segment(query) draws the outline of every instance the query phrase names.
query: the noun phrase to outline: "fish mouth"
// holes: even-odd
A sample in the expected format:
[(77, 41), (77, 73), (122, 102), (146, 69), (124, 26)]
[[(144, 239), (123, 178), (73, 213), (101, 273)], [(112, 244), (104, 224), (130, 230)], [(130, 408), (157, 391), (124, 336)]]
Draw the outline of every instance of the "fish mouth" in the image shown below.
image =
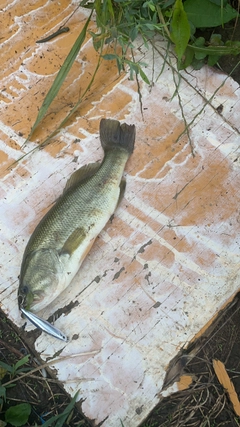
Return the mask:
[(18, 305), (20, 310), (25, 307), (26, 303), (26, 297), (25, 297), (20, 294), (18, 296)]
[(33, 291), (35, 292), (30, 291), (27, 287), (23, 287), (27, 289), (25, 290), (23, 289), (18, 295), (18, 303), (19, 309), (23, 308), (28, 309), (32, 308), (35, 305), (43, 301), (45, 296), (43, 291)]

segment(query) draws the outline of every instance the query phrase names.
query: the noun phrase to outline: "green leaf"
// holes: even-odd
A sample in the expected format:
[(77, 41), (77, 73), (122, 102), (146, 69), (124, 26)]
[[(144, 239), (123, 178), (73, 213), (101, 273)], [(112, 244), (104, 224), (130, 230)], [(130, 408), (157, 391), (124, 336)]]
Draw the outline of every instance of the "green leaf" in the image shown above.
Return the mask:
[(215, 55), (209, 55), (208, 60), (207, 62), (209, 66), (214, 66), (219, 60), (221, 56)]
[(211, 2), (219, 6), (219, 7), (224, 6), (227, 4), (228, 0), (208, 0)]
[(209, 0), (186, 0), (184, 3), (184, 8), (188, 18), (196, 28), (215, 27), (223, 24), (237, 17), (238, 15), (237, 11), (228, 4), (224, 7), (220, 7)]
[(210, 38), (209, 42), (211, 46), (215, 46), (224, 45), (224, 41), (223, 43), (221, 34), (212, 34)]
[[(106, 6), (107, 7), (105, 7), (107, 11), (113, 19), (114, 17), (114, 12), (112, 2), (111, 0), (107, 0), (106, 2), (105, 0)], [(107, 13), (107, 17), (108, 19), (108, 15)]]
[(171, 31), (170, 33), (171, 39), (175, 45), (176, 52), (179, 60), (181, 60), (187, 46), (190, 36), (190, 27), (186, 13), (183, 7), (182, 0), (176, 0), (173, 11), (173, 15), (171, 23)]
[(129, 36), (132, 42), (133, 41), (136, 39), (136, 38), (138, 34), (138, 26), (134, 26), (130, 31)]
[(117, 56), (116, 61), (119, 75), (124, 68), (123, 64), (120, 58), (118, 57)]
[(192, 50), (187, 47), (187, 49), (186, 49), (183, 57), (182, 58), (181, 62), (179, 66), (179, 70), (187, 68), (192, 62), (192, 61), (194, 57), (194, 51)]
[(12, 366), (7, 364), (4, 362), (0, 361), (0, 366), (4, 369), (9, 373), (11, 374), (13, 372), (13, 368)]
[(202, 48), (202, 50), (195, 50), (195, 57), (197, 60), (201, 60), (205, 58), (206, 57), (208, 53), (207, 52), (207, 48), (205, 46), (205, 41), (204, 37), (198, 37), (195, 41), (192, 46), (194, 46)]
[(7, 373), (8, 371), (1, 366), (0, 367), (0, 382), (2, 380)]
[(154, 24), (147, 22), (144, 24), (146, 28), (152, 31), (155, 31), (153, 30), (158, 29), (158, 26)]
[(141, 67), (139, 67), (139, 73), (143, 81), (149, 85), (150, 85), (150, 82), (148, 78), (144, 72), (143, 71)]
[(191, 64), (193, 68), (193, 69), (198, 70), (199, 70), (203, 67), (205, 63), (204, 60), (198, 60), (195, 58), (193, 58), (192, 64)]
[(24, 426), (27, 422), (30, 414), (31, 412), (31, 405), (27, 403), (22, 403), (17, 405), (16, 405), (6, 410), (5, 417), (6, 422), (16, 427), (20, 426)]
[(102, 55), (102, 58), (106, 60), (113, 60), (117, 58), (117, 55), (115, 54), (104, 54), (106, 55)]
[(195, 58), (198, 60), (201, 60), (205, 58), (207, 55), (207, 51), (197, 52), (196, 50), (195, 54)]
[(166, 9), (167, 8), (173, 4), (175, 0), (166, 0), (168, 1), (165, 0), (163, 4), (162, 6), (161, 4), (162, 9)]
[(69, 53), (57, 75), (49, 91), (46, 96), (40, 109), (36, 120), (28, 137), (29, 139), (45, 115), (49, 107), (57, 95), (66, 77), (69, 72), (78, 53), (84, 41), (86, 36), (86, 32), (92, 15), (92, 11), (89, 17), (86, 22), (80, 34), (71, 49)]
[(102, 40), (99, 38), (95, 37), (92, 39), (94, 50), (95, 48), (96, 52), (98, 52), (102, 44)]
[(200, 52), (205, 53), (208, 55), (220, 55), (218, 56), (227, 55), (238, 55), (240, 52), (240, 41), (238, 46), (237, 44), (236, 46), (235, 42), (226, 42), (224, 46), (213, 46), (203, 47), (199, 47), (193, 44), (194, 45), (188, 45), (188, 48), (194, 50), (194, 52)]
[[(62, 413), (56, 416), (51, 417), (49, 420), (44, 423), (44, 427), (53, 427), (53, 425), (56, 427), (61, 427), (64, 425), (65, 421), (68, 417), (72, 410), (75, 404), (79, 391), (78, 391), (72, 399), (68, 406), (65, 409)], [(55, 422), (56, 422), (56, 424), (52, 424)]]
[(30, 355), (27, 355), (21, 359), (14, 365), (15, 371), (21, 366), (27, 363), (28, 363)]
[(229, 50), (231, 54), (236, 55), (240, 54), (240, 41), (232, 41), (230, 40), (226, 42), (225, 45)]
[(151, 11), (155, 12), (156, 8), (154, 4), (150, 2), (149, 3), (149, 7), (151, 10)]
[(3, 397), (4, 400), (6, 400), (6, 388), (4, 386), (0, 385), (0, 396)]

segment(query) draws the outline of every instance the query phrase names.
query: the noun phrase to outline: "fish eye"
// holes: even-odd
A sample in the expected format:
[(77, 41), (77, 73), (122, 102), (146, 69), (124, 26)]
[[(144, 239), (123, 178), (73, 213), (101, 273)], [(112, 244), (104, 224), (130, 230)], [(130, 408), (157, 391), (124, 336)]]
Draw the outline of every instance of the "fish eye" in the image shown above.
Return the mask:
[(22, 292), (26, 295), (29, 291), (29, 290), (28, 286), (24, 285), (26, 286), (23, 286), (21, 290), (22, 290)]

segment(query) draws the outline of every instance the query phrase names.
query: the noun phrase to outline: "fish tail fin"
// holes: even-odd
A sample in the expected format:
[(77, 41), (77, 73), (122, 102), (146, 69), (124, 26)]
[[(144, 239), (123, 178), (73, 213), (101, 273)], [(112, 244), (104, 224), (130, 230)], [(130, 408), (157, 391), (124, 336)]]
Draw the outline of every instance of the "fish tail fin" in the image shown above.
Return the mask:
[(135, 132), (135, 125), (129, 125), (125, 123), (121, 124), (119, 121), (111, 119), (101, 119), (100, 124), (100, 138), (102, 146), (105, 151), (117, 147), (122, 147), (131, 155), (134, 149), (135, 137), (136, 130)]

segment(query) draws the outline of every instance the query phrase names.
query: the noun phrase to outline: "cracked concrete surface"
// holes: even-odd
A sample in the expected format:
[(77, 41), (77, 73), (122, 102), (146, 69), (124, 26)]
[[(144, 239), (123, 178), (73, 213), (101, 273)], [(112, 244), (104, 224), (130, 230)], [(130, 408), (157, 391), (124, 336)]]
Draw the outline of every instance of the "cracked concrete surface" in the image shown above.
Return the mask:
[[(134, 427), (142, 421), (158, 401), (168, 364), (239, 290), (240, 242), (239, 189), (240, 185), (239, 146), (239, 119), (240, 93), (238, 84), (224, 75), (206, 67), (199, 71), (183, 70), (178, 96), (173, 97), (175, 90), (173, 75), (175, 65), (166, 64), (162, 74), (151, 88), (141, 83), (143, 118), (141, 114), (136, 83), (128, 80), (128, 75), (118, 76), (114, 62), (106, 62), (102, 65), (92, 89), (74, 117), (44, 150), (36, 151), (17, 164), (13, 162), (36, 146), (59, 124), (69, 110), (69, 105), (77, 101), (96, 65), (97, 56), (90, 42), (86, 42), (50, 112), (30, 142), (23, 146), (41, 104), (59, 68), (85, 22), (86, 12), (78, 10), (69, 23), (70, 31), (43, 45), (37, 45), (34, 41), (56, 30), (70, 15), (77, 4), (61, 0), (53, 11), (53, 3), (40, 0), (28, 6), (21, 0), (3, 5), (1, 21), (4, 25), (2, 47), (0, 145), (1, 201), (1, 307), (12, 321), (20, 327), (24, 324), (17, 307), (18, 276), (24, 248), (31, 233), (43, 215), (61, 193), (70, 174), (82, 165), (102, 158), (98, 132), (100, 117), (109, 117), (135, 124), (137, 129), (136, 148), (126, 167), (127, 191), (113, 218), (99, 236), (69, 288), (40, 313), (46, 318), (65, 307), (56, 321), (56, 326), (69, 335), (71, 341), (66, 344), (42, 333), (34, 344), (43, 361), (58, 353), (64, 360), (52, 366), (66, 391), (72, 395), (79, 389), (83, 413), (96, 425), (101, 422), (106, 427)], [(145, 71), (151, 79), (153, 61), (151, 52), (146, 52), (140, 44), (135, 55), (150, 65)], [(160, 55), (155, 55), (154, 69), (156, 78), (163, 63), (165, 42), (155, 41)], [(190, 132), (192, 148), (185, 133), (179, 96), (186, 121), (191, 124)], [(34, 328), (28, 324), (27, 331)]]

